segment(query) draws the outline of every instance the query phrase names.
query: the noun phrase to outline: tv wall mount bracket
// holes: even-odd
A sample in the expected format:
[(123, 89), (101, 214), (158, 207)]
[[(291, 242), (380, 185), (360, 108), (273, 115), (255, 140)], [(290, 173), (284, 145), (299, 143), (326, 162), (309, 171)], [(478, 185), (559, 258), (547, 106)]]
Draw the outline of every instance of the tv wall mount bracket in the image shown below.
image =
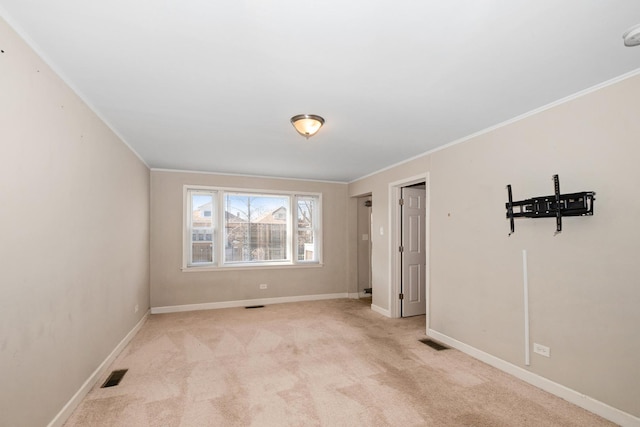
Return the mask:
[(556, 231), (554, 235), (559, 234), (562, 230), (562, 218), (569, 216), (589, 216), (593, 215), (593, 206), (595, 199), (595, 192), (590, 191), (567, 194), (560, 194), (559, 178), (557, 174), (553, 175), (554, 187), (554, 195), (535, 197), (519, 201), (513, 201), (511, 185), (507, 185), (508, 197), (508, 201), (506, 204), (506, 218), (510, 220), (510, 231), (509, 235), (513, 234), (515, 230), (514, 219), (523, 217), (530, 218), (538, 218), (555, 217), (556, 221)]

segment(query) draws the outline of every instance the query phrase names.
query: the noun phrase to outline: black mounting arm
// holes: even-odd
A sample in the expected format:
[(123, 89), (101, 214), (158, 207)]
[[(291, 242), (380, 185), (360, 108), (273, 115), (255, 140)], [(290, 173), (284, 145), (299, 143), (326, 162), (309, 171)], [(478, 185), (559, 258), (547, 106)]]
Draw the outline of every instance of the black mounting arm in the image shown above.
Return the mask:
[(553, 175), (555, 195), (536, 197), (514, 202), (512, 199), (512, 192), (511, 185), (507, 185), (508, 195), (508, 201), (505, 205), (507, 211), (506, 216), (510, 221), (510, 235), (515, 231), (514, 222), (514, 218), (524, 217), (531, 218), (552, 217), (556, 218), (556, 235), (562, 231), (562, 217), (571, 216), (580, 216), (593, 215), (593, 204), (595, 200), (595, 192), (583, 192), (567, 194), (560, 194), (559, 178), (558, 175)]

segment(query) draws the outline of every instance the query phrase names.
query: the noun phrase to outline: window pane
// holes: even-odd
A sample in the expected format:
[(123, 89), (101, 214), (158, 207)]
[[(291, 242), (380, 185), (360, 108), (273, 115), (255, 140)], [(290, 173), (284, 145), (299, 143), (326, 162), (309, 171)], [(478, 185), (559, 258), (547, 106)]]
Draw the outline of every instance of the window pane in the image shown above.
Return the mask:
[(214, 197), (212, 193), (190, 191), (191, 203), (192, 210), (190, 221), (191, 249), (191, 257), (190, 264), (209, 263), (213, 263), (213, 235), (214, 219), (212, 213), (213, 211)]
[(316, 243), (316, 236), (317, 222), (316, 217), (318, 205), (318, 199), (315, 197), (297, 197), (297, 225), (298, 229), (297, 250), (297, 261), (316, 261), (318, 257)]
[(288, 213), (289, 197), (254, 194), (232, 193), (225, 193), (225, 262), (252, 262), (281, 261), (288, 260), (287, 247)]

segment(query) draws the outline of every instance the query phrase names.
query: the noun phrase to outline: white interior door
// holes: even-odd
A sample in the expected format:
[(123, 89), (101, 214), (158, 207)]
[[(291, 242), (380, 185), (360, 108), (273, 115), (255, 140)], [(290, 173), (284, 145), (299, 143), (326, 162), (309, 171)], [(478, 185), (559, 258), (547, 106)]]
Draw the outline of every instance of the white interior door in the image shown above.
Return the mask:
[(402, 206), (402, 225), (401, 238), (402, 242), (401, 263), (401, 285), (403, 297), (401, 307), (403, 317), (426, 314), (426, 253), (425, 246), (426, 234), (425, 230), (426, 202), (426, 189), (420, 188), (404, 187), (402, 191), (402, 198), (404, 202)]

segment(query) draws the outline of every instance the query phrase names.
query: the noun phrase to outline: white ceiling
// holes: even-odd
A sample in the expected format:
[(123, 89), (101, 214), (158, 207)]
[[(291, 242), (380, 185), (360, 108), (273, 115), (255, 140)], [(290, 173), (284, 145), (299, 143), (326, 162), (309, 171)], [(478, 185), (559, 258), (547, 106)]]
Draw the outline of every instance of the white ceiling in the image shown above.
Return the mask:
[[(621, 36), (629, 27), (640, 23), (640, 0), (387, 0), (218, 0), (114, 0), (98, 2), (82, 0), (0, 0), (0, 13), (79, 94), (152, 168), (161, 168), (326, 180), (347, 182), (500, 123), (603, 82), (640, 68), (640, 47), (625, 48)], [(323, 115), (327, 124), (307, 142), (289, 123), (290, 117), (303, 113)]]

